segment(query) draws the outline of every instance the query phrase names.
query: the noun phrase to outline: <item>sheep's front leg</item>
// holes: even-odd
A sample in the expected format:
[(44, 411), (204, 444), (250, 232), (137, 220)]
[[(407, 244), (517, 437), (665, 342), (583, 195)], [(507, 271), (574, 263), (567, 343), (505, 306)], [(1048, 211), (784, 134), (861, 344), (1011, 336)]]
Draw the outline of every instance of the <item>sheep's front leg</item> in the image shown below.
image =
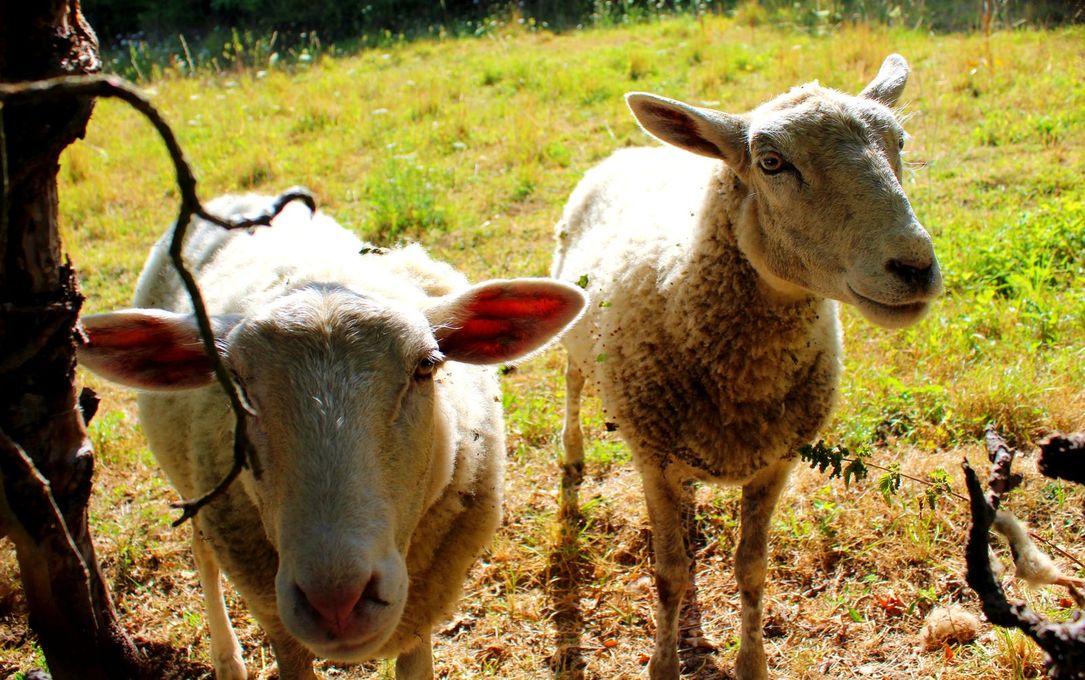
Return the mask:
[(280, 680), (319, 680), (312, 666), (315, 656), (287, 632), (281, 623), (269, 621), (258, 617), (258, 621), (269, 637), (278, 666)]
[(211, 656), (217, 680), (246, 680), (247, 673), (243, 660), (241, 647), (229, 620), (224, 598), (218, 562), (209, 545), (200, 532), (197, 517), (194, 521), (192, 548), (200, 582), (202, 587), (210, 632)]
[(651, 680), (673, 680), (679, 677), (679, 665), (677, 650), (679, 615), (683, 597), (689, 581), (689, 559), (686, 553), (681, 520), (681, 506), (683, 499), (681, 481), (668, 479), (664, 472), (650, 465), (644, 465), (641, 470), (652, 533), (652, 544), (655, 561), (655, 577), (657, 596), (655, 647), (648, 668)]
[(764, 585), (767, 565), (767, 545), (771, 516), (792, 467), (791, 462), (782, 462), (760, 472), (742, 487), (741, 535), (735, 556), (735, 570), (741, 598), (741, 642), (736, 665), (736, 675), (741, 680), (763, 680), (768, 678), (767, 664), (764, 651), (762, 618)]
[(562, 486), (564, 492), (569, 493), (582, 481), (584, 460), (583, 436), (580, 417), (581, 395), (585, 380), (584, 376), (569, 356), (565, 373), (566, 383), (565, 412), (562, 434), (563, 448), (563, 475)]
[(406, 653), (399, 655), (396, 661), (396, 680), (429, 680), (433, 679), (432, 648), (430, 633), (427, 629), (421, 633), (422, 640), (418, 645)]

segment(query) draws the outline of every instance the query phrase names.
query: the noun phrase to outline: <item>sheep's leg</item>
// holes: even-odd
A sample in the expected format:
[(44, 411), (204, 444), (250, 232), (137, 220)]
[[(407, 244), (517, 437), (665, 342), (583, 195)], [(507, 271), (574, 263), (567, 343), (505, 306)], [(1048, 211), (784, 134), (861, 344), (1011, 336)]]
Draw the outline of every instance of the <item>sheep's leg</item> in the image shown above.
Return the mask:
[(741, 535), (735, 558), (735, 572), (741, 598), (741, 642), (736, 664), (736, 675), (741, 680), (763, 680), (768, 678), (767, 664), (764, 651), (762, 618), (764, 585), (767, 565), (767, 545), (771, 516), (792, 467), (791, 462), (781, 462), (760, 472), (742, 487)]
[(585, 380), (583, 374), (575, 364), (572, 358), (568, 357), (565, 375), (566, 383), (565, 412), (562, 434), (563, 448), (563, 490), (568, 491), (574, 489), (583, 480), (584, 452), (583, 436), (580, 417), (581, 395)]
[(422, 632), (422, 641), (415, 647), (406, 653), (399, 655), (396, 661), (396, 680), (430, 680), (434, 677), (432, 659), (432, 645), (429, 630)]
[(246, 680), (247, 673), (243, 660), (241, 647), (229, 620), (223, 593), (218, 562), (206, 540), (202, 536), (198, 526), (198, 521), (194, 520), (192, 548), (200, 582), (202, 587), (210, 632), (211, 654), (217, 680)]
[(679, 615), (683, 597), (688, 586), (690, 562), (685, 549), (681, 518), (683, 495), (681, 481), (666, 478), (665, 472), (646, 464), (641, 470), (652, 533), (652, 544), (655, 561), (655, 577), (657, 592), (655, 647), (648, 669), (651, 680), (673, 680), (679, 677), (679, 665), (677, 650)]
[(314, 655), (287, 632), (281, 623), (272, 624), (265, 620), (258, 619), (269, 638), (277, 661), (280, 680), (319, 680), (312, 667)]

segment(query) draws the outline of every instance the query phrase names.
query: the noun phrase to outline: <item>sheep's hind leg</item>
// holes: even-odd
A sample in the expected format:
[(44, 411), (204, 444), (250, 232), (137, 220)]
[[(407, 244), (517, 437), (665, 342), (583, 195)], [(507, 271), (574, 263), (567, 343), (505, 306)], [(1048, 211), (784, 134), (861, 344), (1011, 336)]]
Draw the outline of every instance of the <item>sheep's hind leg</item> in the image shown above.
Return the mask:
[(246, 680), (247, 674), (239, 642), (229, 620), (224, 599), (218, 562), (206, 540), (200, 534), (197, 517), (194, 521), (192, 547), (199, 578), (203, 591), (210, 632), (211, 656), (217, 680)]
[(681, 481), (668, 479), (663, 471), (649, 465), (640, 467), (651, 528), (657, 593), (655, 648), (648, 667), (650, 680), (676, 680), (679, 674), (679, 664), (677, 652), (679, 616), (683, 597), (688, 586), (690, 562), (685, 549), (681, 518), (683, 495)]
[(430, 680), (434, 677), (432, 661), (432, 645), (428, 629), (422, 635), (422, 642), (409, 651), (398, 656), (396, 660), (396, 680)]
[(583, 436), (580, 417), (581, 395), (585, 380), (583, 374), (575, 364), (572, 358), (568, 357), (565, 375), (566, 381), (565, 413), (562, 433), (563, 451), (563, 476), (562, 480), (563, 500), (568, 500), (569, 494), (574, 494), (583, 477), (584, 455)]
[(736, 676), (741, 680), (764, 680), (768, 678), (767, 663), (764, 651), (762, 615), (764, 586), (767, 564), (767, 545), (771, 516), (792, 467), (791, 462), (781, 462), (760, 472), (742, 487), (741, 536), (735, 556), (735, 571), (741, 598), (741, 642), (736, 664)]

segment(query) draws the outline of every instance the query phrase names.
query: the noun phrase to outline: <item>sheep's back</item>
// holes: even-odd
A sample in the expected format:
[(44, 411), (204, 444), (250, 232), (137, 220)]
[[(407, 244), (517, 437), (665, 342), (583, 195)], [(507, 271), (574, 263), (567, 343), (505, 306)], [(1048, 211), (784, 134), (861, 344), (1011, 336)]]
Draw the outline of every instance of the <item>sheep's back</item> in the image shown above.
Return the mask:
[[(420, 246), (413, 245), (387, 250), (377, 250), (321, 212), (311, 214), (306, 206), (296, 202), (288, 205), (270, 226), (246, 230), (226, 230), (198, 218), (190, 225), (183, 250), (185, 261), (199, 281), (209, 313), (242, 313), (305, 283), (336, 283), (360, 292), (420, 305), (426, 297), (443, 295), (467, 286), (467, 280), (449, 265), (432, 260)], [(136, 287), (135, 306), (190, 311), (190, 302), (167, 254), (172, 230), (155, 243)], [(272, 202), (271, 196), (223, 196), (209, 203), (208, 210), (224, 217), (255, 214)]]

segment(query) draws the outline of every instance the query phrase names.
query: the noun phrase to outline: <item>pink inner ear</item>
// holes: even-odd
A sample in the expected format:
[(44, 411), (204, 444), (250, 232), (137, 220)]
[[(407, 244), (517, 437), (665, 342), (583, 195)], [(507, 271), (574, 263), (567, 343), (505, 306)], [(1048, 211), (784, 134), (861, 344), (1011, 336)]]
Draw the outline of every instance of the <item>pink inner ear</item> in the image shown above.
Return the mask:
[(517, 327), (525, 322), (517, 322), (513, 320), (472, 317), (465, 321), (453, 332), (443, 338), (440, 342), (441, 351), (449, 357), (457, 360), (494, 361), (501, 361), (504, 356), (516, 353), (515, 349), (527, 329)]
[(204, 357), (203, 347), (198, 338), (187, 337), (177, 331), (175, 327), (155, 318), (138, 318), (125, 321), (124, 325), (116, 324), (91, 325), (87, 327), (89, 339), (87, 348), (107, 348), (111, 351), (121, 351), (144, 352), (153, 349), (163, 361), (189, 360), (194, 353)]
[(583, 304), (582, 297), (563, 288), (533, 281), (529, 283), (509, 282), (490, 286), (478, 291), (467, 300), (455, 326), (438, 331), (440, 348), (450, 359), (474, 363), (497, 363), (518, 358), (542, 346), (576, 316)]
[(556, 313), (569, 304), (568, 299), (539, 293), (528, 295), (510, 296), (506, 290), (497, 289), (490, 291), (486, 291), (476, 297), (470, 306), (470, 311), (474, 314), (495, 318), (507, 318), (524, 317), (538, 319), (546, 318)]
[(86, 367), (108, 379), (141, 389), (183, 389), (207, 385), (211, 380), (211, 365), (196, 331), (186, 320), (168, 319), (136, 312), (113, 313), (84, 318), (84, 325), (88, 339), (87, 343), (79, 349), (79, 359)]

